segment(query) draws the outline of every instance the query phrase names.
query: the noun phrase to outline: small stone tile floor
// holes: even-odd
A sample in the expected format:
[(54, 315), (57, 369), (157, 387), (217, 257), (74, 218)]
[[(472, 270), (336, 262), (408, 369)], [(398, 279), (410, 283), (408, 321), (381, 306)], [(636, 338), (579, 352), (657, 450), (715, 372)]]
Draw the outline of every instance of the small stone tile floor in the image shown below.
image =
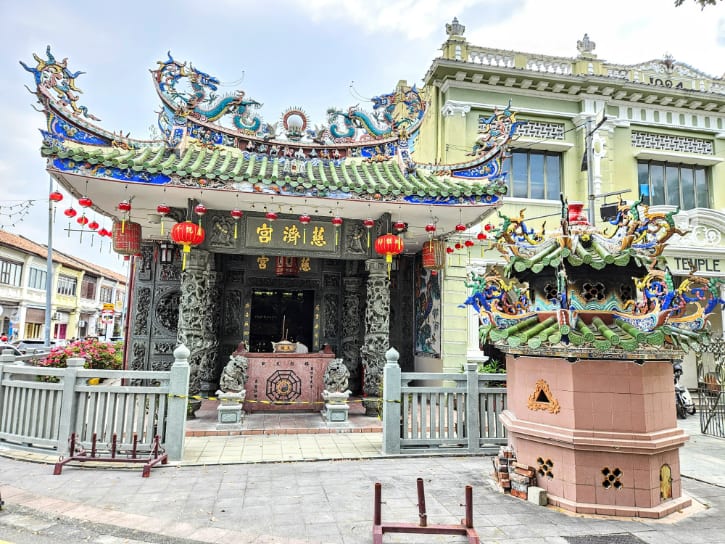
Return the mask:
[(202, 465), (302, 461), (341, 459), (363, 459), (381, 456), (382, 440), (382, 422), (378, 417), (365, 415), (365, 410), (360, 399), (351, 399), (348, 422), (342, 423), (326, 423), (319, 411), (257, 411), (245, 414), (238, 429), (219, 428), (217, 420), (217, 401), (204, 400), (194, 419), (187, 421), (183, 465)]

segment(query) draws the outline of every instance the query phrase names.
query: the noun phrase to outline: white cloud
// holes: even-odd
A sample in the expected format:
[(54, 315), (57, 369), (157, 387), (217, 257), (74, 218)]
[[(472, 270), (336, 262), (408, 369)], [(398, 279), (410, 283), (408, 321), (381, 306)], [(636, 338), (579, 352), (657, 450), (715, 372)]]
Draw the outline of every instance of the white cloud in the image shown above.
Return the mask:
[(396, 0), (295, 0), (297, 7), (315, 21), (343, 21), (345, 24), (360, 28), (368, 34), (374, 34), (383, 31), (395, 31), (403, 38), (410, 40), (425, 38), (441, 34), (444, 22), (450, 22), (454, 16), (460, 16), (465, 10), (475, 7), (483, 9), (488, 5), (507, 3), (500, 0)]

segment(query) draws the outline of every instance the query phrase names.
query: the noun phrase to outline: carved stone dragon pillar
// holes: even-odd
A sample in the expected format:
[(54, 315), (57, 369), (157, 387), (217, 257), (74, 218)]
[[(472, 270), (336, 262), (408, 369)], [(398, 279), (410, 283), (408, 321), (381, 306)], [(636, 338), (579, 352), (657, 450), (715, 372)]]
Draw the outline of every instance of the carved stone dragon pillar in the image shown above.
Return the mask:
[[(367, 294), (365, 314), (365, 332), (363, 345), (360, 350), (364, 372), (363, 392), (368, 397), (379, 397), (381, 393), (380, 386), (382, 382), (383, 370), (386, 363), (385, 354), (389, 347), (389, 327), (390, 299), (389, 280), (387, 276), (387, 267), (384, 260), (366, 260), (366, 269), (369, 274), (367, 282)], [(367, 415), (377, 415), (378, 409), (377, 401), (365, 402), (366, 411)]]
[(343, 304), (341, 349), (344, 362), (350, 373), (350, 385), (353, 392), (362, 390), (360, 360), (360, 350), (362, 343), (362, 326), (361, 313), (362, 303), (361, 296), (362, 278), (356, 277), (343, 278)]
[[(186, 268), (181, 277), (181, 295), (179, 307), (178, 341), (186, 346), (191, 352), (189, 359), (190, 372), (189, 395), (198, 395), (208, 389), (210, 380), (214, 370), (215, 356), (217, 343), (214, 325), (215, 319), (218, 315), (215, 306), (216, 278), (213, 255), (206, 251), (196, 249), (188, 255)], [(190, 403), (192, 413), (200, 407), (200, 401)]]

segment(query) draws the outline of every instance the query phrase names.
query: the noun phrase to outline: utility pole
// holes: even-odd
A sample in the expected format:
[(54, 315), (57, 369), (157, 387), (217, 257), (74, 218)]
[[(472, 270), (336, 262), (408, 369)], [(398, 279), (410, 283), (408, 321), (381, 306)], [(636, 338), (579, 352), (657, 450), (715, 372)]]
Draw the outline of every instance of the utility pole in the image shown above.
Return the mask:
[(595, 200), (594, 191), (594, 179), (592, 165), (593, 143), (593, 133), (595, 129), (592, 129), (593, 123), (593, 118), (588, 115), (585, 125), (585, 148), (587, 171), (587, 191), (588, 197), (587, 216), (589, 224), (593, 226), (595, 225), (595, 221), (594, 204)]
[[(53, 261), (52, 257), (53, 251), (52, 229), (53, 225), (53, 215), (54, 201), (49, 197), (48, 212), (47, 251), (46, 291), (45, 317), (44, 330), (44, 346), (50, 348), (51, 330), (52, 289), (53, 283)], [(49, 175), (49, 196), (53, 191), (53, 178)]]
[(588, 221), (591, 225), (595, 225), (595, 199), (593, 161), (593, 138), (594, 134), (603, 124), (607, 119), (602, 109), (595, 117), (587, 116), (585, 124), (585, 148), (587, 171), (587, 190), (588, 198), (587, 215)]

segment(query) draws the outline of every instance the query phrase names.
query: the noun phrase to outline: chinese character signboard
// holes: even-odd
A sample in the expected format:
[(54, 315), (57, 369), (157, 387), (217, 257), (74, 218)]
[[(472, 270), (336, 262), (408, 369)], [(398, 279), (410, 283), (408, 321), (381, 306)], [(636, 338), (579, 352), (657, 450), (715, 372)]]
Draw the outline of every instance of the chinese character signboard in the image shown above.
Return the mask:
[(332, 254), (338, 251), (335, 233), (336, 227), (329, 222), (315, 221), (303, 225), (299, 221), (279, 219), (275, 221), (270, 221), (263, 217), (248, 217), (247, 221), (246, 236), (246, 248), (274, 250), (285, 252), (296, 251), (300, 252)]

